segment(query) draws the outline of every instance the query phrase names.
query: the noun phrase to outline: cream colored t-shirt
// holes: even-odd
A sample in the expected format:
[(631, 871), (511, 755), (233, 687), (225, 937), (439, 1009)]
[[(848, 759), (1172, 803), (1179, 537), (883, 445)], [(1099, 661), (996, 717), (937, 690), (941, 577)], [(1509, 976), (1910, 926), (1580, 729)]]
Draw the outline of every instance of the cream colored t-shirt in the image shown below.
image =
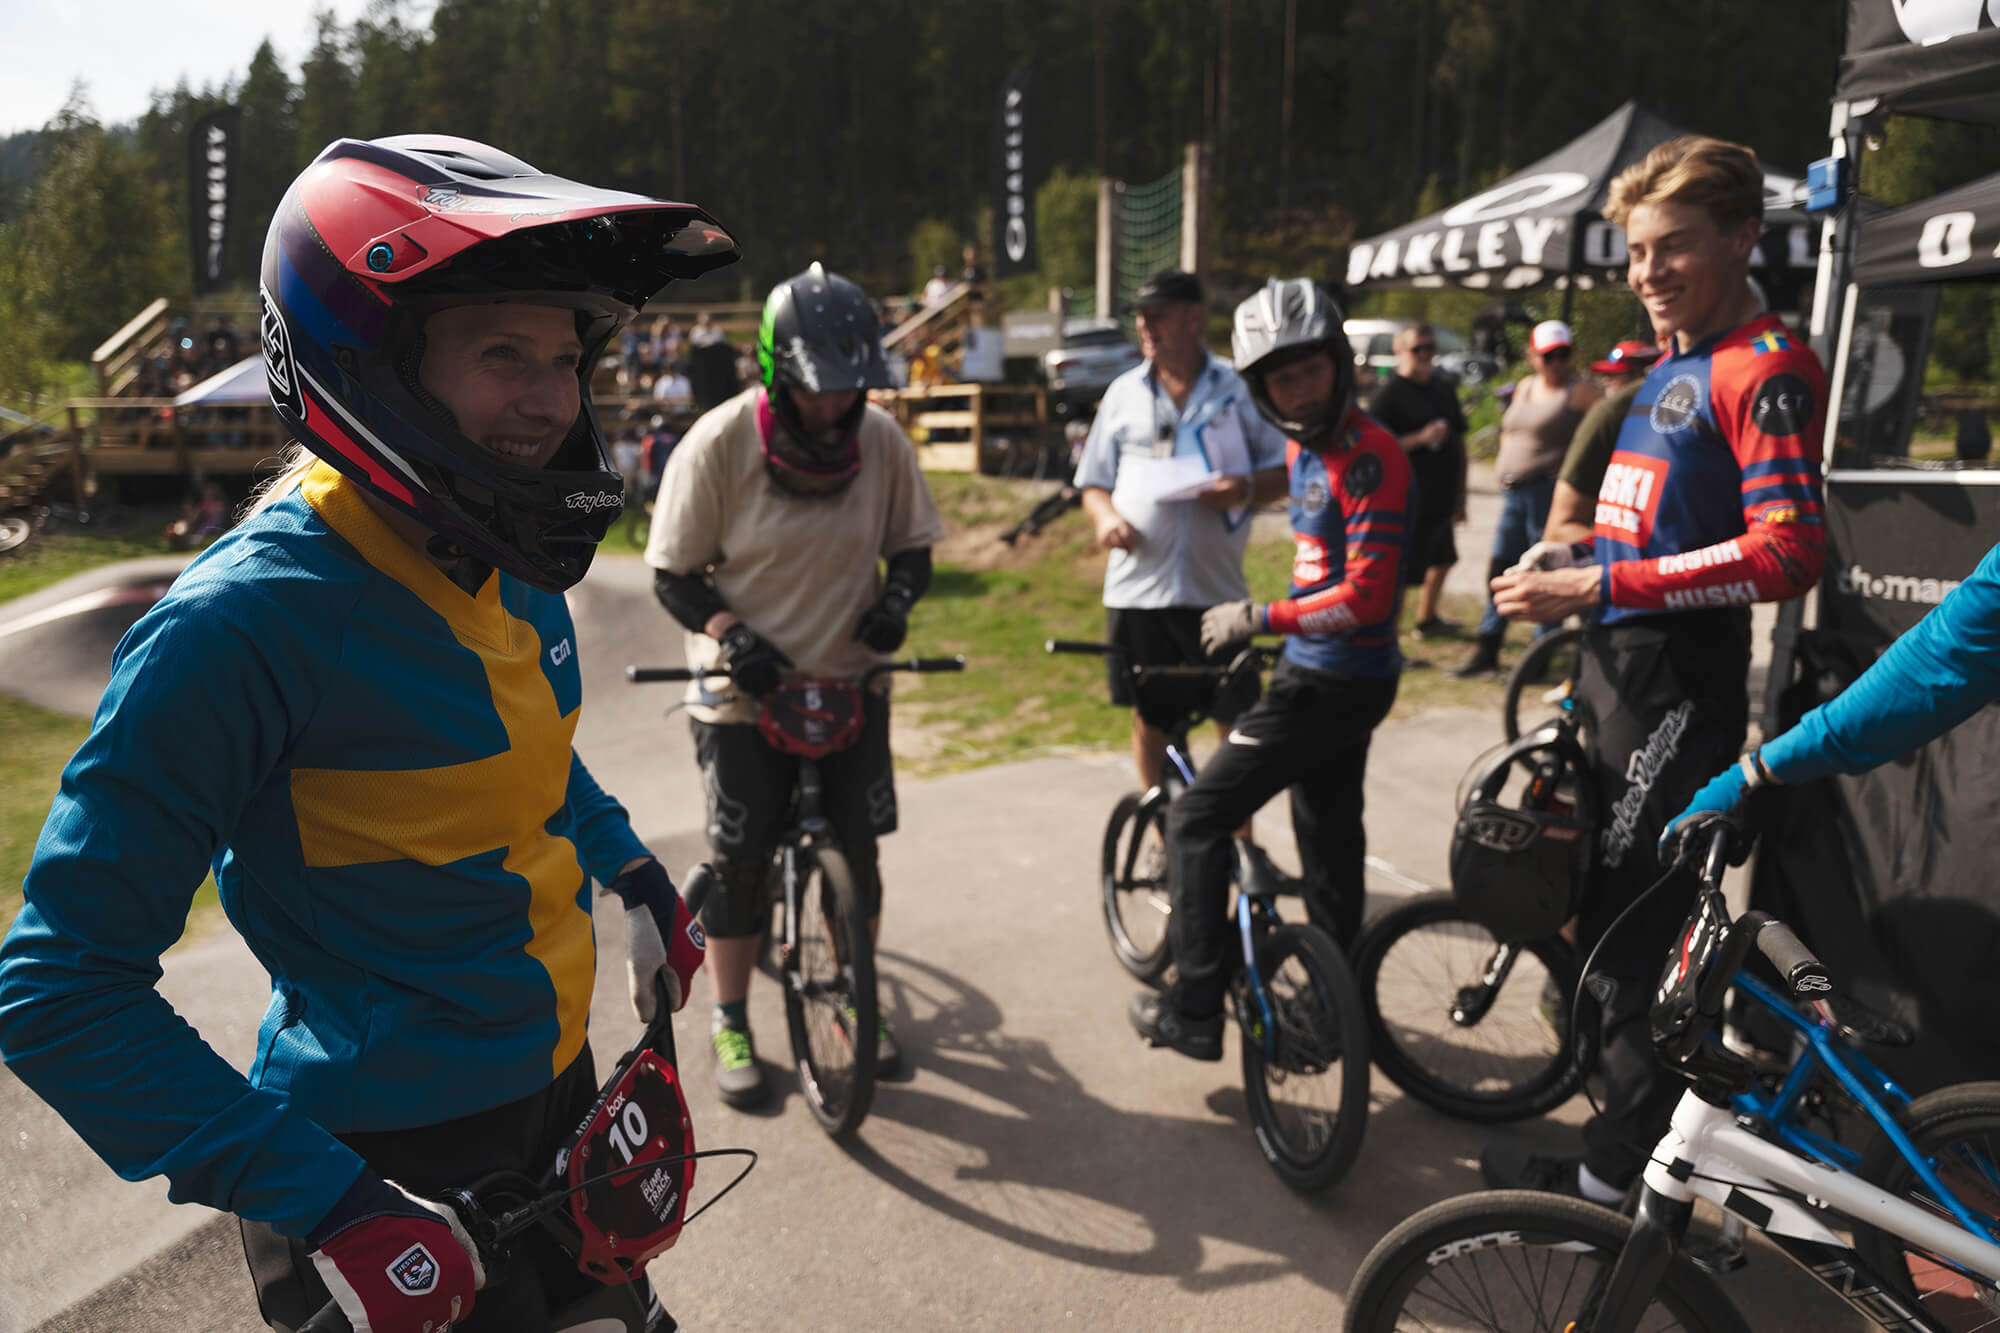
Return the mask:
[[(831, 498), (798, 497), (783, 491), (766, 474), (756, 416), (760, 387), (743, 392), (700, 417), (668, 459), (644, 559), (652, 567), (683, 574), (709, 570), (727, 608), (794, 662), (787, 678), (851, 679), (892, 655), (875, 653), (853, 636), (860, 619), (881, 593), (879, 561), (898, 552), (932, 545), (944, 537), (941, 521), (909, 440), (889, 414), (870, 403), (859, 431), (861, 470), (845, 491)], [(719, 677), (689, 685), (691, 715), (710, 723), (755, 722), (755, 701), (736, 698), (732, 683)], [(691, 667), (713, 665), (721, 647), (704, 633), (686, 635), (686, 660)]]

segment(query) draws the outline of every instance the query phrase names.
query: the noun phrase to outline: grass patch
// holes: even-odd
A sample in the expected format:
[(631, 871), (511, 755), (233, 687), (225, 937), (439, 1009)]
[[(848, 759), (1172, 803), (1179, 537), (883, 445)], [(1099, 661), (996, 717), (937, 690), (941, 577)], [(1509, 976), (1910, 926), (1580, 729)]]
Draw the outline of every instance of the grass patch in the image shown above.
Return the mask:
[[(0, 733), (10, 740), (0, 761), (0, 934), (11, 924), (21, 905), (21, 888), (37, 839), (59, 785), (61, 771), (89, 733), (89, 721), (42, 709), (0, 694)], [(196, 894), (183, 940), (197, 938), (223, 923), (214, 880), (209, 875)]]
[(135, 511), (111, 525), (81, 529), (61, 520), (52, 520), (18, 549), (0, 555), (0, 603), (18, 598), (95, 567), (123, 560), (167, 554), (158, 532), (170, 516), (165, 510), (156, 516), (143, 511)]
[[(997, 538), (1049, 491), (1048, 485), (953, 473), (928, 476), (949, 535), (936, 551), (937, 570), (931, 590), (913, 612), (909, 648), (922, 654), (963, 653), (969, 665), (965, 674), (897, 678), (900, 763), (916, 776), (1006, 761), (1064, 748), (1123, 750), (1129, 742), (1129, 714), (1108, 704), (1103, 663), (1097, 658), (1047, 655), (1041, 646), (1046, 638), (1102, 639), (1102, 554), (1095, 550), (1088, 521), (1076, 510), (1010, 549)], [(1458, 681), (1448, 673), (1471, 652), (1471, 629), (1480, 607), (1470, 598), (1447, 598), (1442, 614), (1465, 625), (1463, 642), (1403, 643), (1408, 657), (1431, 665), (1405, 670), (1392, 719), (1445, 705), (1498, 709), (1502, 688), (1495, 681)], [(1260, 523), (1245, 560), (1252, 597), (1263, 602), (1284, 596), (1288, 586), (1293, 544), (1281, 524)], [(1405, 597), (1404, 627), (1414, 621), (1414, 597)]]

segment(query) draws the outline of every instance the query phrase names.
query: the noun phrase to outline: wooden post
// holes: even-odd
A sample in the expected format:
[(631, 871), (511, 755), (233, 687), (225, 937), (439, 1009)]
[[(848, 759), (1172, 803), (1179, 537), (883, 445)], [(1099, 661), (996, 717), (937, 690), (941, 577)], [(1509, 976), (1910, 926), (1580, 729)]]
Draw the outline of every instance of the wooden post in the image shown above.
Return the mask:
[(1096, 316), (1100, 318), (1116, 318), (1116, 263), (1117, 235), (1120, 216), (1119, 195), (1122, 191), (1122, 182), (1100, 176), (1097, 217), (1097, 244), (1095, 286)]
[(1207, 245), (1209, 226), (1207, 214), (1207, 189), (1211, 167), (1211, 153), (1207, 143), (1191, 142), (1185, 148), (1182, 172), (1181, 229), (1179, 267), (1205, 282), (1208, 277)]
[(70, 457), (74, 500), (78, 512), (82, 513), (85, 507), (86, 485), (84, 471), (84, 454), (77, 410), (72, 404), (65, 407), (70, 439)]

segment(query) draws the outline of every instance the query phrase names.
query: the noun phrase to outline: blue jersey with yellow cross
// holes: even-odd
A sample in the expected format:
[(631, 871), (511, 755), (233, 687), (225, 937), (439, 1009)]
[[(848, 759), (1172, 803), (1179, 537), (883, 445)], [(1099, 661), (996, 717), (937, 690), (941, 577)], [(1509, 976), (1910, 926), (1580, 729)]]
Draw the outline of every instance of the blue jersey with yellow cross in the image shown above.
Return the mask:
[[(540, 1091), (582, 1051), (596, 965), (588, 888), (646, 850), (570, 749), (581, 693), (573, 625), (563, 598), (495, 574), (470, 598), (383, 523), (352, 483), (321, 466), (292, 495), (245, 522), (198, 559), (122, 641), (90, 737), (66, 770), (24, 887), (25, 906), (0, 955), (0, 1054), (123, 1175), (167, 1174), (174, 1195), (302, 1231), (332, 1206), (360, 1166), (327, 1132), (392, 1130), (453, 1119)], [(191, 894), (212, 865), (227, 915), (272, 976), (273, 992), (248, 1080), (223, 1064), (153, 990), (159, 954), (178, 937)]]

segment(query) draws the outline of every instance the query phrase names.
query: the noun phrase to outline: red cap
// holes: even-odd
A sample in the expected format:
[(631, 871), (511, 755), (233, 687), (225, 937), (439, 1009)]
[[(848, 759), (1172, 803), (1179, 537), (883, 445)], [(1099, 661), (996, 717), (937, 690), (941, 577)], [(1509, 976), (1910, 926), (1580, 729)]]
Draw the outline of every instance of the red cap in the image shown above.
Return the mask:
[(1616, 344), (1605, 359), (1592, 363), (1591, 370), (1601, 375), (1621, 375), (1631, 373), (1643, 373), (1661, 354), (1661, 349), (1654, 344), (1638, 340), (1625, 340)]

